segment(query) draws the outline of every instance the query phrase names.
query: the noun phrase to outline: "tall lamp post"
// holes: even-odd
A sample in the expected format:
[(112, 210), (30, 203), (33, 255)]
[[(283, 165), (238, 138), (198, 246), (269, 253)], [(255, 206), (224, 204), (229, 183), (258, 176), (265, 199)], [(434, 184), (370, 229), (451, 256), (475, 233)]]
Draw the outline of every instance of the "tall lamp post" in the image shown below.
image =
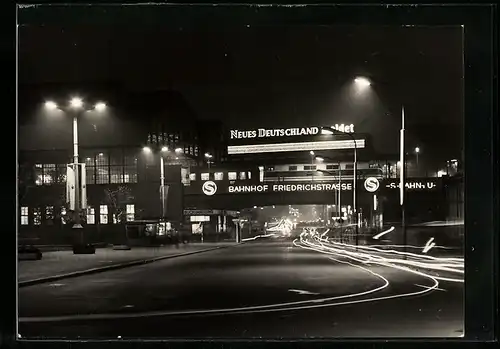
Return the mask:
[[(400, 204), (401, 208), (402, 228), (404, 243), (405, 247), (407, 244), (406, 225), (405, 202), (405, 195), (406, 175), (405, 166), (406, 168), (405, 145), (405, 121), (404, 106), (402, 106), (401, 111), (401, 118), (400, 141), (400, 185), (399, 183), (400, 191)], [(359, 77), (354, 80), (354, 83), (361, 89), (365, 89), (371, 86), (371, 83), (369, 79), (363, 77)], [(420, 150), (418, 147), (417, 156)]]
[(322, 134), (330, 135), (337, 134), (349, 136), (352, 140), (354, 145), (353, 168), (353, 210), (355, 218), (355, 231), (356, 247), (359, 243), (359, 225), (357, 205), (358, 192), (357, 191), (357, 143), (355, 138), (353, 134), (351, 133), (342, 132), (337, 130), (332, 127), (327, 127), (322, 129)]
[[(101, 112), (106, 109), (106, 104), (102, 102), (97, 103), (91, 108), (86, 108), (84, 101), (78, 97), (73, 97), (69, 103), (69, 107), (59, 106), (53, 101), (45, 101), (45, 108), (49, 110), (59, 110), (67, 113), (71, 113), (73, 117), (72, 127), (73, 131), (73, 164), (75, 192), (75, 201), (74, 205), (75, 219), (72, 229), (83, 229), (81, 222), (81, 206), (80, 187), (79, 152), (78, 123), (78, 119), (81, 114), (86, 111), (96, 110), (96, 111)], [(80, 237), (82, 244), (83, 242), (83, 230), (81, 230)]]
[[(166, 196), (165, 175), (164, 154), (168, 152), (169, 151), (168, 147), (164, 146), (161, 147), (160, 158), (160, 191), (161, 211), (161, 215), (160, 219), (162, 223), (163, 222), (165, 221), (166, 213)], [(144, 146), (143, 151), (147, 154), (153, 153), (151, 147), (147, 146)]]
[(205, 157), (207, 160), (207, 165), (209, 170), (210, 170), (211, 160), (213, 157), (214, 156), (209, 153), (205, 153)]

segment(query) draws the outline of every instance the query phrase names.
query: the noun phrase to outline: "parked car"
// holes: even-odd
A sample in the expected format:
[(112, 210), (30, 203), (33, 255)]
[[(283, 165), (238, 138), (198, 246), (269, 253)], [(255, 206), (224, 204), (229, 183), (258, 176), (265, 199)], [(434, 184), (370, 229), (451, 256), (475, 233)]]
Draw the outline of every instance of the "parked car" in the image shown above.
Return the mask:
[(29, 245), (22, 245), (18, 247), (18, 260), (41, 260), (43, 255), (41, 251), (37, 248), (35, 246)]

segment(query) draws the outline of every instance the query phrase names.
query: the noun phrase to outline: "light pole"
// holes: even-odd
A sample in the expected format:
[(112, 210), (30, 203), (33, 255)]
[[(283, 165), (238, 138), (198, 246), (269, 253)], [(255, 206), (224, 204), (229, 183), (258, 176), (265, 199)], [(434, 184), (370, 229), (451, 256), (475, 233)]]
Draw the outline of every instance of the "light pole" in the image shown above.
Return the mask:
[(356, 140), (353, 134), (340, 131), (337, 130), (332, 127), (328, 127), (322, 129), (321, 133), (328, 135), (339, 134), (349, 136), (352, 140), (354, 145), (353, 166), (353, 211), (355, 218), (355, 225), (356, 247), (359, 243), (359, 231), (358, 226), (359, 224), (358, 219), (357, 200), (358, 196), (357, 187), (357, 144)]
[[(73, 116), (72, 124), (73, 134), (73, 156), (75, 196), (74, 210), (75, 216), (75, 221), (72, 228), (75, 229), (82, 229), (80, 213), (81, 209), (80, 186), (79, 155), (78, 120), (78, 116), (85, 111), (95, 110), (102, 113), (106, 108), (106, 104), (102, 102), (95, 104), (93, 108), (85, 109), (85, 105), (82, 99), (78, 97), (73, 97), (69, 103), (69, 108), (59, 107), (54, 101), (45, 101), (45, 108), (49, 110), (60, 110), (66, 112), (70, 110)], [(80, 237), (81, 243), (83, 243), (83, 231), (81, 230)]]
[[(311, 158), (311, 171), (314, 165), (315, 156), (315, 152), (311, 150), (309, 153)], [(311, 177), (311, 184), (314, 180), (314, 172), (313, 170)]]
[[(163, 154), (167, 153), (169, 151), (168, 147), (164, 146), (161, 148), (160, 157), (160, 191), (161, 211), (160, 220), (162, 223), (165, 221), (166, 211), (166, 198), (165, 173), (164, 158)], [(146, 154), (150, 154), (153, 150), (148, 146), (144, 146), (143, 150)]]
[(205, 153), (205, 157), (207, 160), (207, 164), (209, 171), (210, 169), (211, 161), (210, 159), (214, 158), (212, 157), (214, 156), (209, 153)]
[[(400, 141), (400, 201), (402, 220), (402, 228), (404, 244), (406, 249), (407, 240), (406, 229), (405, 199), (406, 172), (405, 169), (406, 165), (405, 142), (405, 121), (404, 106), (402, 106), (401, 111), (401, 118)], [(354, 80), (354, 82), (359, 89), (363, 90), (371, 86), (371, 81), (368, 79), (363, 77), (359, 77)], [(418, 147), (417, 157), (420, 149)]]

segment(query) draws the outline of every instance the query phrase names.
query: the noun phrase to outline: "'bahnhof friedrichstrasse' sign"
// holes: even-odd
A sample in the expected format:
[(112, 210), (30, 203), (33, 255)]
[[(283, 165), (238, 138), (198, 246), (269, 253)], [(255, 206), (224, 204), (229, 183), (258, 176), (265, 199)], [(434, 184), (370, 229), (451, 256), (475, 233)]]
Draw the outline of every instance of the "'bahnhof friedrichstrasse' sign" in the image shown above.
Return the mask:
[[(269, 129), (261, 128), (250, 130), (230, 130), (230, 140), (239, 139), (266, 138), (281, 137), (308, 136), (313, 136), (322, 134), (322, 127), (312, 126), (314, 127), (291, 128), (287, 128)], [(349, 133), (354, 133), (354, 125), (337, 124), (331, 127), (331, 128), (340, 132)]]
[[(200, 193), (209, 196), (220, 194), (268, 193), (283, 193), (306, 192), (324, 192), (353, 191), (353, 182), (333, 183), (316, 183), (270, 184), (234, 185), (217, 186), (215, 182), (211, 181), (205, 181), (200, 189), (193, 188), (192, 194)], [(398, 179), (394, 179), (380, 180), (374, 177), (370, 177), (366, 179), (358, 181), (358, 192), (376, 193), (383, 189), (391, 191), (398, 189), (399, 186)], [(408, 191), (435, 191), (442, 187), (440, 179), (429, 178), (423, 179), (408, 180), (405, 186)]]

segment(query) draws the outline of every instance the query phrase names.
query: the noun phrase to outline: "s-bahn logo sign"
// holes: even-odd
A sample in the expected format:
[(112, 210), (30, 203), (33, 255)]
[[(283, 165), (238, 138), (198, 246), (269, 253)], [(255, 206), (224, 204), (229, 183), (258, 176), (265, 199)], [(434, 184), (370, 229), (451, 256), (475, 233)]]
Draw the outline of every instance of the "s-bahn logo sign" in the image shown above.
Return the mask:
[(217, 191), (217, 186), (215, 182), (211, 181), (205, 181), (207, 182), (203, 183), (202, 190), (205, 195), (210, 196), (214, 195)]
[(375, 192), (379, 189), (380, 185), (380, 183), (378, 179), (374, 177), (368, 177), (364, 182), (364, 188), (369, 192)]

